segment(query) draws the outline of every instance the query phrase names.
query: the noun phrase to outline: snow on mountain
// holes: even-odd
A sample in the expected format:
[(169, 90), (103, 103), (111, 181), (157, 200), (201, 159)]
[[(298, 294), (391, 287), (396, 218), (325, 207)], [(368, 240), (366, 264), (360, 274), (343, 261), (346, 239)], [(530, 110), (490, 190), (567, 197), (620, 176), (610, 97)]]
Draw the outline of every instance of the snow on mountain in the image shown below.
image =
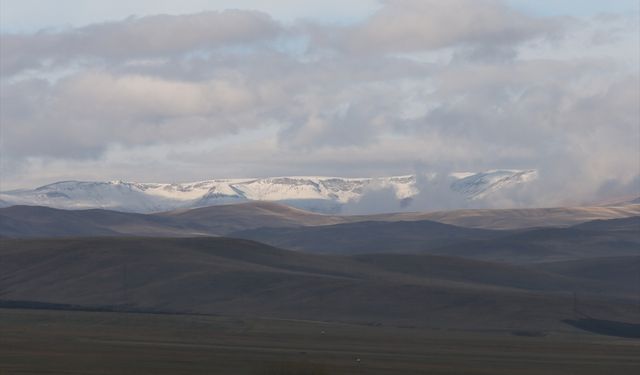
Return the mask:
[(453, 174), (452, 177), (458, 177), (458, 180), (453, 182), (451, 186), (452, 190), (463, 194), (471, 199), (481, 199), (503, 188), (535, 180), (537, 177), (537, 170), (492, 170), (486, 172), (473, 174), (461, 173)]
[[(343, 204), (359, 200), (368, 190), (385, 189), (392, 189), (398, 200), (410, 198), (420, 193), (414, 175), (377, 178), (350, 178), (309, 176), (305, 177), (285, 177), (209, 180), (196, 182), (172, 184), (164, 183), (141, 183), (117, 181), (100, 182), (67, 181), (50, 184), (31, 190), (14, 190), (0, 193), (0, 201), (3, 206), (16, 205), (36, 205), (67, 209), (78, 209), (99, 208), (135, 212), (153, 212), (250, 201), (279, 201), (302, 208), (322, 210), (326, 207), (339, 207)], [(538, 177), (535, 170), (495, 170), (481, 173), (456, 173), (449, 175), (454, 181), (451, 185), (451, 189), (471, 199), (481, 199), (501, 189), (530, 181)]]

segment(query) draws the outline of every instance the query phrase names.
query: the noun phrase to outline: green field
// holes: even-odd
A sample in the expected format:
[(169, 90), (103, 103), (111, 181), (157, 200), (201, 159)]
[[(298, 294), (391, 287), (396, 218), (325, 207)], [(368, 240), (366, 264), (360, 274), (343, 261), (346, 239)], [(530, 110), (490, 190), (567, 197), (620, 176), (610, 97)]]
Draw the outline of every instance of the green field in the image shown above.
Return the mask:
[(338, 323), (213, 316), (146, 314), (126, 313), (5, 309), (0, 309), (0, 374), (7, 374), (283, 374), (581, 374), (640, 374), (640, 340), (615, 338), (576, 331), (568, 327), (566, 331), (549, 331), (540, 337), (517, 336), (510, 331), (465, 331), (370, 325), (351, 325)]

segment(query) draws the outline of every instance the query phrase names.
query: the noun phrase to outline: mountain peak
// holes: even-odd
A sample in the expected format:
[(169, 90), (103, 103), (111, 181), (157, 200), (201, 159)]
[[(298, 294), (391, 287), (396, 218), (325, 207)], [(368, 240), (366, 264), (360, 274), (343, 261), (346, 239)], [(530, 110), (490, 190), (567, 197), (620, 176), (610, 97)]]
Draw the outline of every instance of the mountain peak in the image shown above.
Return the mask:
[[(4, 206), (15, 205), (35, 205), (66, 209), (101, 208), (134, 212), (151, 212), (255, 201), (284, 202), (295, 207), (314, 210), (322, 210), (328, 207), (335, 209), (345, 204), (357, 201), (370, 190), (390, 189), (398, 200), (411, 198), (420, 193), (415, 174), (389, 177), (367, 178), (308, 176), (287, 176), (260, 178), (216, 179), (182, 183), (145, 183), (114, 180), (105, 182), (97, 181), (62, 181), (42, 186), (32, 190), (20, 190), (0, 193), (0, 201)], [(454, 173), (449, 176), (453, 181), (450, 186), (452, 190), (470, 199), (479, 199), (501, 189), (531, 181), (537, 177), (536, 170), (494, 170), (480, 173)]]

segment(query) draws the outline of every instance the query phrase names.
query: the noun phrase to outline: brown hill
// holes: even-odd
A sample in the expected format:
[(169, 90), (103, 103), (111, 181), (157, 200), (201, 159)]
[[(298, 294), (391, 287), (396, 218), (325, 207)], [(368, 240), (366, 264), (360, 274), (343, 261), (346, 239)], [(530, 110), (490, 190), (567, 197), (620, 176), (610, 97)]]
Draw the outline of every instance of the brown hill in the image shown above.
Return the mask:
[[(165, 312), (181, 312), (360, 322), (482, 329), (554, 329), (567, 327), (561, 320), (573, 317), (572, 292), (579, 289), (581, 310), (599, 319), (631, 321), (636, 317), (636, 307), (626, 293), (618, 292), (607, 283), (583, 280), (522, 267), (439, 257), (386, 255), (393, 258), (322, 256), (281, 250), (250, 241), (224, 238), (95, 238), (91, 239), (27, 240), (3, 240), (0, 252), (0, 291), (2, 300), (29, 301), (69, 304), (108, 309)], [(601, 287), (604, 293), (590, 293), (589, 288)]]
[(504, 236), (508, 232), (459, 227), (436, 222), (423, 220), (424, 221), (400, 221), (396, 222), (374, 221), (368, 221), (311, 227), (283, 228), (259, 228), (231, 233), (230, 236), (258, 241), (282, 248), (319, 253), (350, 254), (365, 253), (412, 253), (427, 252), (432, 249), (474, 239), (490, 239)]
[(266, 227), (289, 228), (303, 226), (316, 226), (369, 221), (422, 221), (427, 220), (471, 228), (500, 229), (526, 228), (544, 226), (566, 226), (590, 220), (620, 218), (640, 215), (640, 205), (631, 205), (619, 207), (565, 208), (507, 210), (469, 210), (428, 213), (406, 213), (360, 216), (336, 216), (313, 213), (270, 202), (252, 202), (208, 207), (189, 210), (183, 210), (147, 215), (96, 209), (88, 210), (64, 210), (33, 206), (16, 206), (0, 208), (0, 237), (23, 238), (85, 236), (120, 236), (124, 235), (173, 237), (202, 235), (211, 236), (226, 235), (233, 232)]
[(443, 247), (433, 250), (429, 253), (513, 263), (532, 263), (583, 259), (618, 256), (635, 256), (640, 255), (640, 233), (633, 224), (638, 218), (627, 218), (614, 220), (598, 221), (567, 228), (542, 228), (526, 230), (489, 240), (473, 240)]
[(233, 233), (234, 237), (249, 239), (288, 249), (319, 253), (351, 254), (366, 253), (414, 253), (443, 255), (511, 263), (543, 262), (608, 256), (631, 256), (640, 254), (640, 234), (637, 217), (591, 222), (568, 228), (538, 228), (514, 231), (501, 231), (467, 228), (428, 221), (373, 222), (360, 222), (314, 227), (282, 228), (261, 228)]
[(595, 220), (605, 220), (635, 216), (640, 216), (640, 204), (625, 204), (625, 205), (605, 207), (566, 207), (544, 208), (508, 209), (481, 209), (457, 210), (423, 213), (403, 213), (376, 215), (371, 215), (364, 218), (354, 216), (353, 221), (372, 220), (390, 221), (429, 220), (465, 227), (489, 229), (517, 229), (537, 227), (564, 227)]
[(212, 206), (187, 210), (180, 210), (156, 214), (152, 216), (163, 218), (170, 218), (181, 222), (197, 224), (205, 228), (209, 231), (221, 234), (226, 234), (234, 231), (248, 229), (264, 227), (290, 227), (328, 225), (344, 222), (343, 217), (326, 215), (306, 211), (281, 204), (270, 202), (249, 202), (238, 204)]
[(311, 213), (275, 203), (257, 202), (216, 206), (188, 210), (184, 210), (155, 214), (138, 214), (98, 209), (84, 210), (65, 210), (34, 206), (16, 206), (0, 208), (0, 236), (14, 238), (60, 237), (79, 236), (120, 236), (124, 235), (141, 236), (160, 236), (167, 237), (204, 235), (209, 236), (223, 235), (232, 231), (268, 226), (275, 227), (290, 227), (306, 225), (325, 225), (343, 221), (339, 218)]

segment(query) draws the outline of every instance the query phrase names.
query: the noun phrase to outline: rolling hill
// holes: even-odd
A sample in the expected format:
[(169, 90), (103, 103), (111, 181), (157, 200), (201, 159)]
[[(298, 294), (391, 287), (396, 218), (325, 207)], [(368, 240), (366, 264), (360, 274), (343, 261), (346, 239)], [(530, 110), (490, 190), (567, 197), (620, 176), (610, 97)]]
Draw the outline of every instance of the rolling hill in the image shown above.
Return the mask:
[(513, 231), (503, 231), (466, 228), (428, 221), (372, 222), (360, 222), (314, 227), (284, 228), (260, 228), (232, 233), (233, 237), (249, 239), (289, 249), (318, 253), (354, 254), (363, 253), (417, 253), (443, 255), (511, 263), (527, 263), (613, 256), (627, 256), (640, 254), (640, 232), (637, 225), (638, 217), (613, 220), (613, 224), (606, 221), (601, 221), (565, 228), (537, 228)]
[(637, 218), (614, 220), (608, 225), (606, 220), (593, 223), (587, 223), (567, 228), (541, 228), (522, 231), (490, 240), (474, 240), (440, 248), (430, 253), (512, 263), (525, 263), (558, 261), (620, 256), (633, 256), (640, 255), (640, 232), (636, 226), (630, 223), (637, 222)]
[[(395, 221), (405, 221), (428, 220), (465, 227), (487, 229), (517, 229), (539, 227), (565, 227), (596, 220), (606, 220), (636, 216), (640, 216), (640, 204), (630, 203), (618, 206), (568, 207), (538, 208), (510, 209), (484, 209), (456, 210), (432, 212), (398, 213), (366, 216), (366, 220)], [(353, 220), (363, 220), (358, 217)]]
[(386, 324), (395, 324), (474, 329), (569, 329), (562, 321), (573, 316), (572, 293), (577, 290), (581, 292), (580, 305), (584, 312), (595, 318), (628, 321), (637, 318), (636, 307), (626, 291), (617, 290), (610, 282), (585, 281), (581, 279), (523, 267), (443, 257), (384, 255), (342, 257), (286, 251), (251, 241), (225, 238), (85, 238), (48, 240), (3, 240), (0, 252), (0, 296), (3, 303), (56, 303), (105, 310), (214, 314)]
[(567, 226), (591, 220), (621, 218), (640, 215), (640, 205), (607, 208), (597, 207), (509, 210), (470, 210), (428, 213), (399, 213), (395, 214), (344, 216), (319, 214), (272, 202), (249, 202), (237, 204), (221, 205), (192, 209), (185, 209), (153, 214), (140, 214), (98, 209), (82, 210), (64, 210), (34, 206), (15, 206), (0, 208), (0, 237), (25, 238), (79, 236), (162, 236), (227, 235), (233, 232), (268, 227), (281, 227), (318, 226), (371, 221), (389, 222), (429, 220), (463, 227), (483, 229), (519, 229), (540, 226)]
[(635, 290), (640, 299), (640, 255), (633, 256), (593, 258), (535, 264), (535, 269), (575, 278), (611, 283), (628, 290)]
[(203, 235), (214, 236), (221, 235), (234, 231), (266, 226), (283, 227), (330, 224), (343, 221), (338, 217), (321, 215), (270, 202), (251, 202), (233, 205), (222, 205), (190, 210), (180, 210), (156, 214), (140, 214), (98, 209), (84, 210), (65, 210), (34, 206), (13, 206), (0, 209), (0, 236), (15, 238), (59, 237), (80, 236), (120, 236), (124, 235), (141, 236), (164, 236), (162, 237)]
[(423, 220), (424, 221), (401, 221), (395, 222), (369, 221), (310, 227), (288, 228), (259, 228), (231, 233), (230, 236), (240, 238), (249, 239), (288, 249), (319, 253), (349, 254), (364, 253), (414, 253), (427, 252), (432, 249), (474, 239), (489, 239), (504, 236), (508, 232), (458, 227), (452, 225)]

